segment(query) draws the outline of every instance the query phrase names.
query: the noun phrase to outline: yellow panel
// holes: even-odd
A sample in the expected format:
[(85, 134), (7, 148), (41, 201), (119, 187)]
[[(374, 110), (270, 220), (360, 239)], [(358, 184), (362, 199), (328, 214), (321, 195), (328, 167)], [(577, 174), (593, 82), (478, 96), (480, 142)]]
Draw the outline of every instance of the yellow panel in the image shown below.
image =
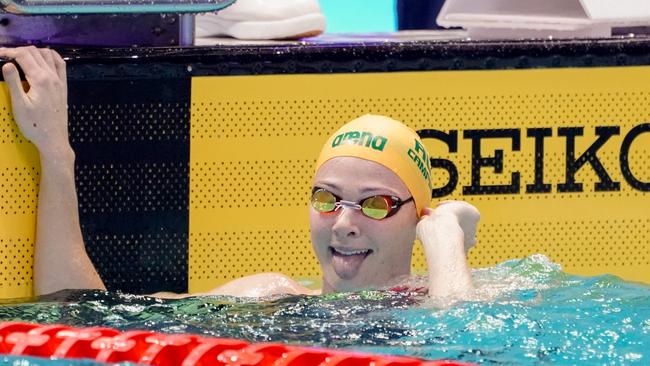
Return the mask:
[(9, 98), (4, 81), (0, 86), (0, 126), (1, 130), (0, 137), (0, 199), (0, 298), (16, 298), (32, 296), (32, 280), (33, 248), (35, 229), (35, 215), (40, 167), (38, 163), (38, 154), (33, 145), (22, 137), (12, 117)]
[[(279, 271), (295, 277), (318, 277), (319, 269), (310, 247), (306, 205), (316, 155), (327, 136), (342, 124), (364, 113), (384, 114), (403, 121), (415, 129), (455, 130), (458, 134), (458, 152), (450, 153), (444, 143), (430, 138), (425, 141), (433, 155), (453, 161), (459, 173), (458, 185), (448, 198), (464, 199), (476, 205), (482, 212), (478, 244), (469, 257), (473, 266), (488, 266), (512, 258), (543, 252), (570, 272), (580, 274), (613, 273), (631, 280), (650, 282), (650, 194), (633, 189), (622, 176), (619, 159), (622, 141), (632, 128), (650, 120), (650, 67), (620, 67), (611, 68), (425, 72), (358, 74), (209, 77), (192, 79), (189, 291), (204, 291), (235, 277), (262, 271)], [(558, 193), (557, 185), (565, 180), (566, 138), (558, 135), (558, 127), (584, 127), (584, 135), (576, 137), (576, 158), (596, 140), (595, 126), (619, 126), (620, 134), (609, 139), (596, 153), (609, 175), (620, 184), (620, 192), (596, 192), (593, 184), (599, 180), (588, 162), (576, 173), (576, 181), (583, 183), (583, 193)], [(463, 195), (462, 188), (471, 184), (472, 141), (462, 136), (468, 129), (517, 129), (521, 142), (521, 150), (513, 152), (509, 138), (485, 139), (479, 147), (483, 156), (493, 156), (497, 149), (504, 151), (503, 170), (499, 175), (491, 168), (481, 168), (481, 184), (509, 184), (511, 172), (521, 172), (520, 193), (492, 195)], [(552, 136), (545, 139), (544, 182), (553, 185), (550, 193), (526, 193), (526, 185), (534, 182), (535, 141), (526, 135), (526, 128), (552, 128)], [(639, 181), (650, 182), (650, 133), (643, 133), (636, 138), (630, 150), (630, 170)], [(414, 269), (421, 272), (426, 267), (419, 247), (414, 253)], [(445, 184), (449, 177), (442, 169), (434, 170), (437, 187)]]

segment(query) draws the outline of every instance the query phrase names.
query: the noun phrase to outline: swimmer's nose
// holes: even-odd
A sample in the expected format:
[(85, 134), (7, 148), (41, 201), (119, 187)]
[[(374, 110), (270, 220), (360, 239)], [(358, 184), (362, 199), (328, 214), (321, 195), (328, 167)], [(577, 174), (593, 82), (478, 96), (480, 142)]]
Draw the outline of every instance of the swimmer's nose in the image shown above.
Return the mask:
[(332, 229), (335, 235), (340, 238), (344, 238), (355, 237), (359, 236), (360, 232), (359, 228), (356, 222), (357, 217), (360, 213), (357, 209), (349, 208), (344, 206), (339, 208)]

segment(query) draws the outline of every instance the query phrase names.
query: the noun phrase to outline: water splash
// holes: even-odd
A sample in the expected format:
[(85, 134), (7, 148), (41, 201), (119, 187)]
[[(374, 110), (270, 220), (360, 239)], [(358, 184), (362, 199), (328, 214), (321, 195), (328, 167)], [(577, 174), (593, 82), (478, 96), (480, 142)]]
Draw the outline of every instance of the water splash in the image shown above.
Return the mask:
[[(447, 309), (433, 308), (431, 299), (421, 291), (399, 291), (383, 290), (313, 296), (297, 296), (265, 299), (260, 301), (227, 297), (211, 297), (164, 300), (140, 296), (94, 291), (67, 291), (44, 297), (37, 303), (8, 304), (0, 307), (0, 319), (70, 324), (76, 326), (109, 326), (123, 330), (144, 328), (167, 333), (195, 333), (207, 336), (239, 338), (254, 342), (284, 342), (293, 344), (322, 346), (399, 355), (408, 355), (430, 359), (448, 358), (471, 362), (505, 364), (570, 364), (591, 365), (648, 364), (650, 357), (650, 287), (626, 282), (612, 276), (582, 277), (568, 275), (546, 257), (537, 255), (474, 271), (479, 299), (457, 304)], [(426, 278), (414, 277), (407, 281), (410, 288), (417, 289), (426, 284)]]

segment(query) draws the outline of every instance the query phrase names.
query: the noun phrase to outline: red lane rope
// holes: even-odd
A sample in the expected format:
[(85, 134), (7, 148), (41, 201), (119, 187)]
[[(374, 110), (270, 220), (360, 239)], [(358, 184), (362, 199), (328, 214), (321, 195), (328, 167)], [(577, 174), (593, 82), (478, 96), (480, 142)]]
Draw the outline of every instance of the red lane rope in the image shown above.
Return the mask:
[(121, 332), (114, 329), (101, 327), (83, 328), (75, 328), (62, 325), (44, 325), (16, 322), (0, 322), (0, 354), (63, 358), (78, 358), (93, 359), (100, 362), (113, 363), (128, 361), (142, 364), (164, 366), (335, 366), (466, 366), (470, 365), (451, 361), (425, 361), (414, 358), (368, 354), (320, 348), (300, 347), (269, 343), (260, 343), (252, 344), (241, 340), (214, 338), (206, 338), (194, 335), (163, 334), (146, 331), (135, 331)]

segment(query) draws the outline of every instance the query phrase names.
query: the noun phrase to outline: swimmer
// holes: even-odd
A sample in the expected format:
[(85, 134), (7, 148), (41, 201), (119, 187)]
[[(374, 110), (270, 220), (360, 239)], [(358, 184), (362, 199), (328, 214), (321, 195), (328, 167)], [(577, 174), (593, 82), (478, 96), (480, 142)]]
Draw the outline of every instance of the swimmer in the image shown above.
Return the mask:
[[(417, 237), (423, 244), (428, 267), (429, 294), (436, 297), (464, 299), (472, 297), (473, 287), (466, 254), (474, 244), (479, 213), (472, 205), (457, 201), (445, 201), (430, 209), (431, 191), (429, 158), (417, 134), (401, 123), (384, 116), (365, 115), (343, 126), (327, 140), (317, 161), (309, 208), (312, 245), (320, 264), (323, 282), (322, 290), (309, 290), (283, 274), (265, 273), (239, 278), (203, 294), (185, 294), (157, 293), (161, 297), (180, 297), (202, 295), (223, 295), (259, 297), (282, 294), (315, 294), (392, 287), (409, 278), (414, 241)], [(24, 134), (39, 150), (42, 168), (35, 250), (34, 279), (36, 295), (72, 288), (106, 289), (85, 251), (79, 224), (74, 178), (74, 153), (68, 143), (65, 71), (63, 60), (53, 51), (30, 47), (0, 50), (0, 57), (14, 59), (23, 69), (30, 87), (27, 91), (22, 87), (15, 66), (8, 63), (2, 69), (11, 93), (15, 119)]]

